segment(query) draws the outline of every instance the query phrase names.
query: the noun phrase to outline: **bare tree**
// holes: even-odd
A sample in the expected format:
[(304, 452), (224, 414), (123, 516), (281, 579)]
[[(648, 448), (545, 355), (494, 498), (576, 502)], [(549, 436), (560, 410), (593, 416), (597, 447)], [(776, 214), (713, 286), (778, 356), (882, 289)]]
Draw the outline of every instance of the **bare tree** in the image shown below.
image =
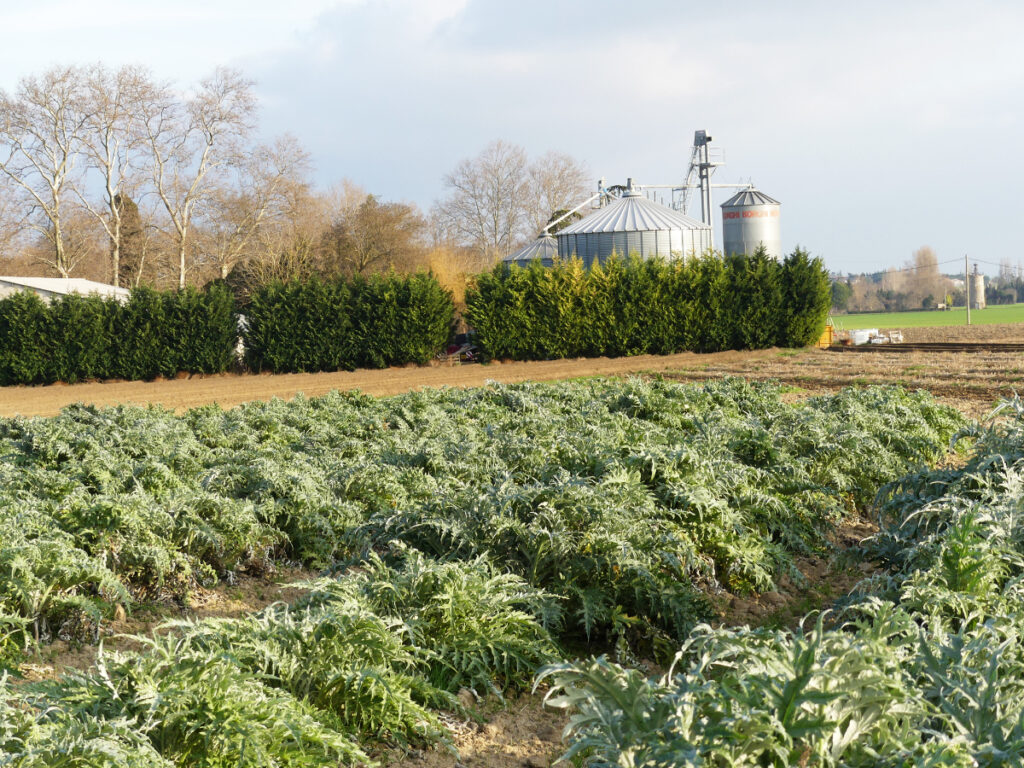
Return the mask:
[[(104, 237), (98, 222), (83, 207), (69, 204), (62, 210), (61, 231), (65, 263), (77, 274), (91, 278), (104, 271)], [(28, 240), (23, 252), (28, 264), (34, 267), (33, 273), (38, 274), (40, 265), (54, 269), (53, 239), (51, 235), (37, 233), (34, 237)], [(61, 274), (63, 278), (69, 274)]]
[(206, 228), (207, 252), (221, 278), (225, 278), (257, 243), (261, 229), (274, 226), (288, 216), (296, 187), (308, 187), (309, 156), (294, 137), (283, 136), (270, 146), (261, 145), (244, 154), (237, 163), (231, 181), (213, 187)]
[(527, 155), (522, 148), (499, 140), (491, 143), (477, 157), (464, 160), (449, 174), (444, 177), (444, 183), (449, 192), (448, 197), (437, 203), (435, 211), (444, 228), (458, 241), (475, 248), (491, 258), (507, 255), (518, 241), (527, 220), (527, 201), (529, 193)]
[(160, 93), (148, 72), (138, 67), (125, 67), (113, 72), (98, 64), (85, 72), (83, 83), (88, 115), (81, 138), (81, 148), (89, 167), (100, 176), (102, 189), (100, 204), (92, 204), (86, 185), (79, 185), (75, 190), (82, 203), (101, 225), (109, 243), (110, 280), (113, 285), (120, 285), (124, 215), (120, 202), (135, 194), (134, 186), (147, 158), (141, 120), (147, 113), (149, 103)]
[(250, 82), (233, 70), (221, 68), (201, 83), (198, 91), (183, 106), (166, 87), (145, 107), (144, 128), (152, 163), (152, 179), (154, 190), (170, 220), (169, 233), (174, 240), (179, 289), (185, 287), (192, 225), (197, 208), (207, 195), (210, 177), (222, 170), (236, 156), (238, 143), (250, 130), (255, 104)]
[(383, 203), (370, 194), (356, 210), (345, 215), (326, 236), (339, 269), (359, 274), (373, 270), (399, 267), (410, 269), (422, 263), (426, 250), (423, 239), (428, 225), (415, 207), (404, 203)]
[(323, 234), (331, 227), (334, 195), (316, 195), (308, 186), (296, 184), (285, 188), (282, 215), (258, 228), (251, 256), (230, 272), (227, 278), (238, 297), (244, 300), (253, 288), (275, 281), (285, 281), (325, 274), (327, 270)]
[(0, 173), (16, 185), (22, 192), (30, 210), (27, 222), (49, 245), (39, 258), (66, 278), (76, 267), (76, 254), (67, 248), (64, 226), (68, 208), (68, 194), (75, 181), (78, 146), (90, 115), (84, 99), (81, 70), (72, 67), (50, 69), (40, 77), (23, 77), (14, 96), (0, 91)]
[(538, 236), (551, 219), (552, 214), (557, 211), (568, 211), (590, 196), (592, 187), (590, 180), (590, 174), (586, 167), (567, 154), (550, 151), (532, 163), (529, 168), (530, 189), (527, 199), (527, 217), (529, 228), (528, 234), (531, 238)]
[[(9, 183), (0, 183), (0, 258), (11, 259), (22, 244), (24, 229), (22, 220), (24, 215), (23, 207), (17, 196), (15, 186)], [(8, 182), (5, 178), (0, 178), (0, 182)]]
[(590, 186), (588, 169), (568, 155), (551, 151), (530, 164), (523, 148), (495, 140), (477, 157), (464, 160), (443, 180), (450, 194), (436, 204), (432, 212), (431, 226), (435, 247), (470, 246), (490, 260), (507, 254), (525, 240), (533, 239), (542, 231), (555, 211), (570, 209), (588, 196)]
[(341, 182), (334, 185), (324, 194), (319, 197), (332, 217), (332, 224), (336, 224), (348, 217), (353, 216), (369, 195), (364, 187), (345, 177)]

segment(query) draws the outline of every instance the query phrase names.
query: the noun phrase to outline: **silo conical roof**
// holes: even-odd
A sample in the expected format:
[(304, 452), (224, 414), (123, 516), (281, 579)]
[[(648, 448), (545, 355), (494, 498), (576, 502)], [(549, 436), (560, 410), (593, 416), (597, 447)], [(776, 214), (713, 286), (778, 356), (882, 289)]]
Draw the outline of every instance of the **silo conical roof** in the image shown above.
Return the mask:
[(516, 251), (503, 259), (504, 262), (526, 263), (535, 259), (547, 260), (548, 263), (558, 255), (557, 241), (552, 235), (542, 236)]
[(698, 229), (708, 229), (704, 223), (644, 197), (638, 192), (628, 192), (619, 199), (589, 215), (585, 218), (559, 231), (558, 236), (586, 233), (629, 232)]
[(721, 208), (732, 207), (740, 207), (764, 205), (782, 205), (779, 201), (772, 198), (756, 189), (751, 188), (740, 191), (721, 204)]

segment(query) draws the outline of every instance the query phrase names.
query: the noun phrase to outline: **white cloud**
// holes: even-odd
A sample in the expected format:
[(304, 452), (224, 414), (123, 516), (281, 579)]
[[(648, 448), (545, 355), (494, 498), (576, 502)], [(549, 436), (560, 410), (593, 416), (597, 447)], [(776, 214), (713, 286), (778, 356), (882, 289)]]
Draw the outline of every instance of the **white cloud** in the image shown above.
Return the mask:
[(108, 65), (145, 64), (162, 78), (187, 81), (201, 77), (218, 65), (229, 64), (244, 58), (278, 54), (293, 48), (301, 32), (313, 25), (323, 12), (353, 4), (354, 0), (297, 0), (287, 3), (269, 0), (112, 0), (98, 5), (77, 0), (34, 0), (30, 3), (0, 0), (0, 4), (16, 6), (2, 11), (4, 44), (0, 51), (0, 87), (13, 88), (20, 77), (60, 64), (102, 61)]
[[(0, 72), (13, 79), (59, 61), (145, 62), (161, 76), (191, 81), (223, 63), (236, 63), (258, 82), (268, 133), (293, 132), (311, 148), (325, 185), (347, 175), (380, 195), (428, 204), (441, 194), (441, 175), (497, 137), (522, 144), (534, 155), (553, 148), (573, 154), (610, 180), (675, 181), (684, 175), (694, 129), (708, 128), (725, 149), (728, 164), (716, 177), (724, 182), (750, 178), (783, 201), (783, 245), (805, 244), (840, 269), (874, 268), (905, 259), (915, 247), (928, 242), (941, 254), (976, 250), (994, 254), (1003, 247), (1000, 229), (985, 226), (991, 197), (1008, 195), (1024, 164), (1016, 142), (1021, 131), (1024, 60), (1017, 51), (1024, 10), (1018, 3), (992, 0), (965, 6), (949, 0), (859, 3), (856, 8), (807, 1), (778, 4), (738, 0), (727, 5), (657, 0), (381, 0), (260, 2), (180, 0), (176, 3), (113, 1), (104, 18), (121, 20), (108, 31), (89, 27), (96, 5), (51, 1), (4, 15), (6, 38), (17, 43), (0, 51)], [(44, 46), (44, 21), (58, 17), (58, 30)]]

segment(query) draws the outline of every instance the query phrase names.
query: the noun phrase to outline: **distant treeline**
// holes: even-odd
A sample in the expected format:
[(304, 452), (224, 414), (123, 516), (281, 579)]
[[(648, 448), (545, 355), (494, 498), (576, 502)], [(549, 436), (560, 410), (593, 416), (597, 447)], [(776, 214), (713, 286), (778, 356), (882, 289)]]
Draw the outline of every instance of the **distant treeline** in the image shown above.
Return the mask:
[[(144, 288), (133, 290), (128, 301), (71, 295), (48, 303), (25, 291), (0, 300), (0, 385), (70, 382), (97, 379), (143, 380), (185, 372), (209, 374), (245, 367), (252, 371), (315, 372), (427, 362), (449, 343), (456, 319), (452, 295), (431, 274), (389, 275), (270, 283), (253, 292), (240, 310), (230, 289), (219, 281), (201, 292), (193, 289), (159, 292)], [(719, 257), (712, 255), (676, 262), (615, 258), (588, 271), (575, 259), (545, 269), (537, 262), (525, 269), (503, 265), (476, 277), (467, 295), (466, 321), (475, 329), (483, 357), (527, 360), (600, 355), (613, 356), (809, 345), (820, 337), (829, 306), (829, 280), (821, 262), (798, 249), (781, 263), (764, 255)], [(239, 339), (244, 343), (244, 358), (238, 358)]]
[(488, 274), (479, 275), (467, 295), (466, 321), (477, 330), (477, 339), (485, 357), (530, 360), (585, 356), (613, 356), (672, 353), (682, 351), (711, 352), (732, 349), (756, 349), (774, 346), (803, 347), (818, 341), (825, 326), (831, 298), (829, 276), (821, 261), (798, 249), (780, 263), (763, 252), (722, 258), (713, 254), (681, 261), (643, 260), (638, 257), (614, 258), (587, 271), (575, 258), (546, 268), (535, 262), (525, 269), (502, 264)]

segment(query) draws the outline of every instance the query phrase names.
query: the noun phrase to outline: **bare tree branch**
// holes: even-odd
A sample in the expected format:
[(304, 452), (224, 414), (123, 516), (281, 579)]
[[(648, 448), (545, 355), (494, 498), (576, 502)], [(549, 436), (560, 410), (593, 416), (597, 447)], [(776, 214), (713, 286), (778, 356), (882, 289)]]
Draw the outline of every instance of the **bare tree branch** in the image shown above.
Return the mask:
[(64, 277), (70, 276), (78, 260), (67, 250), (64, 226), (67, 210), (67, 194), (77, 181), (76, 165), (78, 145), (90, 115), (88, 105), (82, 97), (82, 72), (74, 67), (53, 68), (39, 77), (22, 78), (14, 97), (0, 91), (0, 174), (22, 189), (29, 206), (29, 222), (50, 244), (51, 254), (44, 257), (46, 263)]
[(237, 153), (241, 141), (249, 132), (255, 109), (251, 83), (234, 70), (221, 68), (202, 82), (198, 92), (182, 106), (165, 86), (147, 107), (144, 122), (144, 130), (152, 157), (151, 176), (154, 189), (170, 220), (170, 232), (176, 243), (179, 288), (185, 287), (190, 244), (189, 236), (197, 207), (203, 202), (208, 190), (210, 177), (229, 164)]
[(435, 245), (458, 245), (472, 247), (492, 261), (509, 253), (522, 242), (536, 237), (547, 223), (554, 211), (570, 208), (586, 197), (590, 186), (586, 168), (569, 156), (561, 153), (550, 152), (530, 164), (523, 148), (501, 141), (494, 141), (477, 157), (464, 160), (443, 180), (450, 194), (435, 205), (432, 217)]

